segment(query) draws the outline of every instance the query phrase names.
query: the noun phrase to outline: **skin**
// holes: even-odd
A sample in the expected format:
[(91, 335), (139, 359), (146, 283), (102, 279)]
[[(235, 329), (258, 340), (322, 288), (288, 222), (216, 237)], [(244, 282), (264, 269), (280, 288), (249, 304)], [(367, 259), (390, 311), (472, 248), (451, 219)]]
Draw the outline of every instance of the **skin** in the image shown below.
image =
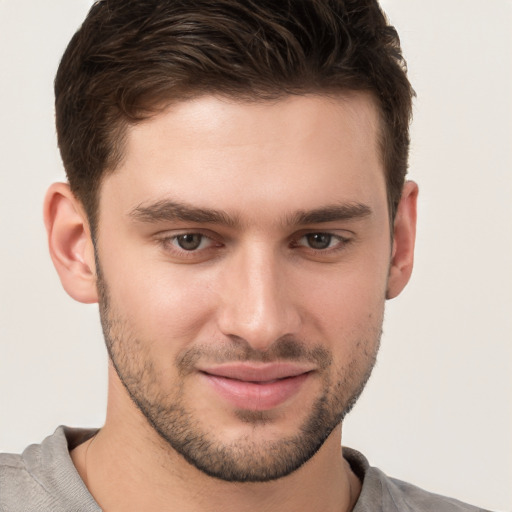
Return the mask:
[[(341, 455), (341, 423), (336, 425), (313, 457), (287, 476), (262, 483), (234, 483), (213, 478), (189, 463), (157, 433), (129, 396), (170, 409), (178, 402), (192, 422), (188, 426), (218, 447), (233, 447), (252, 457), (245, 465), (274, 465), (268, 446), (280, 447), (298, 435), (322, 396), (328, 395), (329, 412), (340, 417), (367, 379), (377, 353), (386, 298), (397, 296), (408, 281), (412, 268), (415, 231), (417, 186), (407, 182), (390, 235), (384, 172), (377, 144), (378, 113), (370, 95), (355, 93), (332, 98), (317, 95), (289, 97), (276, 102), (244, 103), (208, 96), (173, 105), (149, 120), (129, 129), (124, 159), (117, 170), (105, 178), (101, 186), (96, 261), (87, 218), (66, 184), (53, 184), (46, 197), (45, 214), (51, 254), (65, 289), (76, 301), (101, 303), (102, 320), (111, 356), (107, 419), (98, 435), (72, 451), (72, 459), (89, 490), (104, 510), (223, 510), (336, 511), (353, 509), (361, 485)], [(295, 359), (282, 349), (286, 342), (305, 351), (298, 359), (311, 365), (311, 372), (296, 393), (277, 406), (260, 411), (242, 410), (223, 398), (205, 380), (200, 368), (216, 363), (246, 358), (255, 362)], [(220, 212), (215, 219), (184, 220), (167, 213), (176, 202), (191, 208)], [(184, 233), (201, 235), (184, 241), (201, 243), (191, 251), (180, 248)], [(328, 355), (328, 366), (308, 356), (314, 349)], [(195, 356), (186, 371), (180, 371), (179, 361), (191, 354)], [(325, 215), (340, 205), (351, 215)]]

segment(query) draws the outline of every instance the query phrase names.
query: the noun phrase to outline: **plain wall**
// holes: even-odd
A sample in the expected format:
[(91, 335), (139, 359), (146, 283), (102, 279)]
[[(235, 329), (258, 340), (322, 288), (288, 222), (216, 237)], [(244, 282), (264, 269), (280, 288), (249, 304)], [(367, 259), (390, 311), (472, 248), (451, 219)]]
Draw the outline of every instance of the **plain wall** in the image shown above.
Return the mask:
[[(419, 221), (416, 266), (411, 282), (403, 295), (388, 304), (382, 348), (376, 370), (361, 400), (344, 424), (344, 444), (358, 449), (388, 474), (493, 510), (512, 510), (512, 83), (512, 1), (503, 0), (469, 0), (386, 0), (383, 5), (400, 34), (416, 94), (410, 176), (420, 184)], [(1, 238), (0, 311), (0, 451), (19, 451), (32, 442), (39, 442), (58, 425), (97, 426), (103, 423), (106, 400), (106, 360), (96, 307), (74, 303), (61, 288), (47, 252), (41, 212), (46, 186), (64, 176), (56, 145), (53, 108), (52, 82), (62, 51), (91, 4), (85, 0), (0, 0), (0, 234)]]

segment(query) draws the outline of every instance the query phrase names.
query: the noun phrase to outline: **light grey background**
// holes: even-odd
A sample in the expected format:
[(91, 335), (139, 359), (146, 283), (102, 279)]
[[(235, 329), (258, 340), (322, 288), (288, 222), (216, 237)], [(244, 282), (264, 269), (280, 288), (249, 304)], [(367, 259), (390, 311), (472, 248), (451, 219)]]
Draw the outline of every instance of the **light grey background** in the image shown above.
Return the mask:
[[(376, 371), (358, 406), (345, 422), (344, 443), (362, 450), (375, 466), (428, 489), (495, 510), (512, 510), (512, 89), (512, 2), (508, 0), (387, 0), (382, 3), (401, 36), (417, 98), (412, 133), (411, 177), (421, 185), (416, 267), (411, 283), (402, 296), (388, 304), (383, 345)], [(86, 0), (0, 0), (0, 226), (1, 246), (0, 301), (0, 451), (18, 451), (31, 442), (38, 442), (58, 425), (101, 426), (106, 402), (106, 357), (95, 306), (76, 304), (63, 293), (48, 256), (41, 215), (42, 200), (47, 185), (64, 177), (54, 135), (52, 83), (60, 55), (91, 3)]]

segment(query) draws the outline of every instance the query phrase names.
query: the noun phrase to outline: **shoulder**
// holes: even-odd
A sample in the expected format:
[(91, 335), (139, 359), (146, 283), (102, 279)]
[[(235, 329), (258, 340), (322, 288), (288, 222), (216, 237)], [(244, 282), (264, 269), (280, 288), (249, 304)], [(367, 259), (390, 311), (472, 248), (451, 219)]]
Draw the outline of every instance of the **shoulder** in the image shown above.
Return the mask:
[(438, 512), (485, 512), (484, 509), (479, 508), (452, 498), (429, 492), (409, 483), (394, 478), (390, 478), (377, 468), (372, 468), (371, 470), (382, 484), (384, 500), (391, 501), (396, 505), (397, 510), (402, 511), (430, 512), (434, 510)]
[(65, 427), (59, 427), (53, 435), (49, 436), (40, 444), (33, 444), (29, 446), (20, 454), (0, 454), (0, 512), (53, 512), (92, 511), (97, 512), (99, 509), (88, 492), (75, 469), (69, 454), (70, 442), (74, 443), (86, 435), (86, 431), (78, 430), (74, 431)]
[(368, 512), (377, 510), (384, 512), (490, 512), (477, 507), (467, 504), (455, 499), (432, 493), (406, 482), (388, 476), (376, 467), (371, 467), (365, 457), (355, 450), (344, 448), (342, 453), (363, 483), (362, 490), (353, 512)]
[(40, 454), (35, 444), (27, 448), (23, 454), (12, 454), (6, 453), (0, 454), (0, 511), (22, 510), (23, 505), (19, 502), (25, 497), (35, 497), (44, 495), (44, 488), (38, 480), (33, 477), (27, 467), (24, 458), (25, 453), (33, 461), (39, 458)]

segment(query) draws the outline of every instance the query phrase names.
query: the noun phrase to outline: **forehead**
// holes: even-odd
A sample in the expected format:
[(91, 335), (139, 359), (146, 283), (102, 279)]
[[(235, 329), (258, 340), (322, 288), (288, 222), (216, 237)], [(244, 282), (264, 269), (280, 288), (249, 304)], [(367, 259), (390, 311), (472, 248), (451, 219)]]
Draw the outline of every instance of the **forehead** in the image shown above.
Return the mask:
[(368, 202), (385, 193), (384, 172), (378, 144), (379, 118), (377, 107), (369, 94), (352, 93), (335, 96), (314, 95), (286, 97), (277, 101), (243, 102), (212, 96), (205, 96), (173, 104), (149, 119), (127, 130), (124, 159), (116, 171), (104, 180), (101, 197), (117, 202), (126, 209), (151, 201), (170, 197), (208, 208), (233, 209), (234, 213), (255, 209), (264, 212), (266, 205), (273, 201), (284, 202), (290, 210), (316, 208), (320, 203), (351, 202)]

